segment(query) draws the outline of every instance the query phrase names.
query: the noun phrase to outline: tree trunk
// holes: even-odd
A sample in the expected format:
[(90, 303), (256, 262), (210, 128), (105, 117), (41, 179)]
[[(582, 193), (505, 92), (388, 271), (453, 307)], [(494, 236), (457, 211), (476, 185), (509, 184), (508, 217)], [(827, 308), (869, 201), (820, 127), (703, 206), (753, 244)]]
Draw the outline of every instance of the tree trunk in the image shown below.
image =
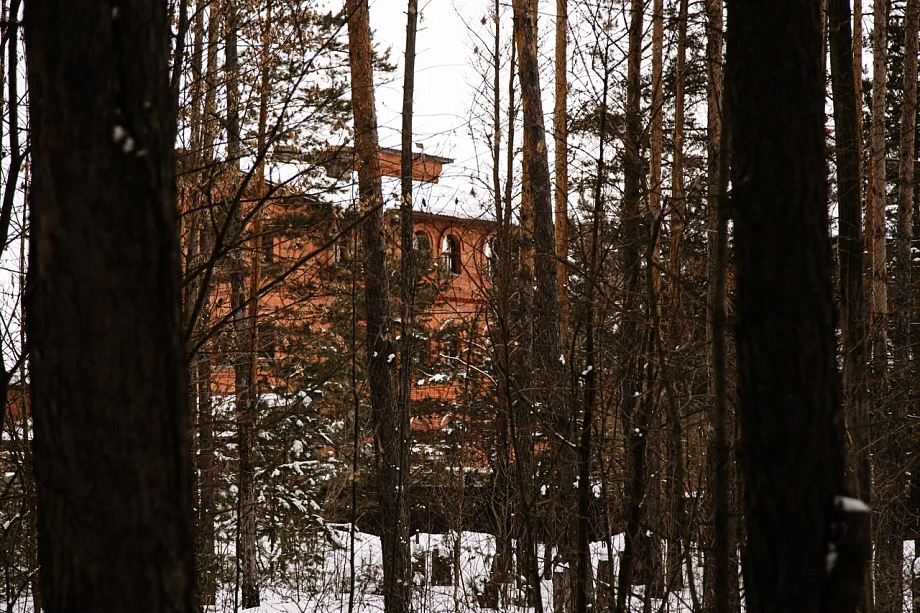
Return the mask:
[(605, 150), (608, 112), (607, 101), (609, 78), (608, 62), (609, 58), (609, 43), (605, 48), (603, 60), (604, 71), (599, 129), (599, 149), (594, 190), (594, 204), (591, 223), (590, 264), (586, 275), (587, 287), (585, 322), (585, 338), (584, 403), (579, 445), (578, 483), (578, 572), (576, 580), (575, 613), (586, 613), (593, 606), (598, 607), (598, 601), (592, 603), (590, 587), (592, 583), (589, 535), (589, 506), (593, 494), (590, 485), (590, 466), (593, 419), (597, 398), (597, 362), (595, 350), (595, 305), (594, 300), (596, 283), (599, 273), (600, 235), (604, 212), (603, 190), (605, 185)]
[[(670, 280), (669, 292), (670, 306), (670, 328), (668, 350), (678, 350), (684, 343), (684, 326), (681, 320), (681, 283), (685, 201), (683, 166), (685, 84), (686, 78), (686, 48), (688, 13), (688, 0), (680, 0), (678, 9), (675, 102), (671, 195), (669, 216), (670, 224), (670, 238), (668, 268)], [(672, 365), (665, 376), (668, 399), (668, 424), (667, 461), (671, 500), (670, 523), (667, 571), (669, 589), (684, 588), (682, 566), (687, 561), (688, 580), (695, 611), (699, 610), (692, 568), (689, 555), (690, 540), (688, 515), (686, 511), (685, 489), (686, 471), (683, 447), (683, 434), (677, 384), (681, 376)]]
[(904, 589), (903, 566), (903, 533), (905, 525), (907, 482), (904, 439), (911, 396), (910, 360), (911, 278), (912, 259), (911, 252), (913, 220), (914, 160), (916, 115), (918, 34), (918, 0), (909, 0), (905, 7), (903, 74), (900, 126), (898, 180), (897, 188), (898, 214), (896, 236), (892, 338), (893, 348), (892, 394), (888, 408), (879, 415), (880, 433), (883, 437), (877, 457), (880, 462), (879, 479), (884, 480), (886, 506), (879, 518), (876, 544), (877, 610), (886, 613), (898, 613), (902, 610)]
[(625, 244), (622, 249), (623, 269), (624, 312), (621, 327), (621, 349), (624, 353), (621, 390), (621, 408), (627, 456), (626, 461), (626, 497), (625, 504), (627, 519), (624, 549), (619, 568), (616, 613), (625, 613), (629, 604), (635, 564), (640, 550), (643, 517), (642, 504), (645, 493), (645, 456), (648, 427), (646, 411), (647, 403), (637, 402), (643, 370), (641, 331), (642, 318), (639, 309), (639, 301), (641, 222), (640, 204), (644, 174), (640, 148), (641, 126), (640, 104), (641, 94), (641, 64), (644, 0), (631, 0), (626, 87), (626, 127), (624, 135), (624, 192), (621, 219)]
[(407, 499), (409, 471), (409, 431), (415, 304), (415, 287), (419, 272), (415, 256), (412, 182), (413, 166), (413, 106), (418, 8), (418, 0), (408, 0), (403, 91), (401, 146), (401, 192), (400, 215), (401, 251), (400, 268), (401, 312), (400, 332), (401, 336), (396, 420), (400, 438), (397, 508), (408, 507)]
[[(894, 407), (889, 396), (888, 365), (888, 288), (886, 203), (887, 161), (886, 127), (885, 118), (887, 87), (889, 0), (875, 0), (873, 8), (873, 71), (869, 166), (869, 196), (867, 202), (867, 226), (871, 233), (871, 247), (870, 251), (872, 278), (870, 323), (872, 355), (871, 388), (875, 413), (873, 420), (873, 438), (879, 442), (873, 454), (876, 461), (876, 486), (878, 490), (875, 500), (893, 500), (899, 496), (895, 484), (901, 480), (898, 468), (901, 459), (897, 457)], [(875, 610), (885, 613), (900, 611), (902, 590), (900, 548), (898, 541), (897, 511), (890, 505), (878, 509), (874, 516), (875, 568), (874, 576)]]
[(164, 3), (141, 0), (123, 5), (114, 19), (110, 7), (87, 1), (63, 3), (26, 2), (25, 11), (33, 166), (29, 284), (25, 307), (30, 348), (35, 470), (39, 515), (39, 549), (43, 606), (53, 612), (190, 611), (194, 608), (194, 548), (188, 429), (186, 361), (180, 338), (179, 260), (174, 173), (175, 120), (168, 85), (168, 23)]
[(908, 0), (906, 10), (903, 74), (903, 93), (901, 109), (899, 153), (897, 248), (895, 279), (896, 293), (894, 309), (895, 313), (894, 339), (895, 343), (894, 361), (896, 385), (896, 406), (899, 419), (906, 419), (907, 409), (912, 393), (909, 377), (910, 359), (911, 271), (911, 249), (913, 218), (914, 186), (914, 168), (918, 56), (918, 18), (920, 0)]
[[(218, 562), (215, 554), (216, 477), (217, 463), (214, 433), (214, 417), (211, 399), (211, 357), (205, 345), (197, 360), (198, 404), (198, 456), (197, 461), (200, 497), (197, 530), (196, 562), (198, 566), (198, 599), (200, 607), (215, 604), (218, 572)], [(212, 118), (216, 104), (217, 50), (221, 20), (216, 5), (211, 4), (208, 13), (207, 40), (207, 59), (205, 69), (205, 94), (202, 113), (201, 138), (201, 166), (199, 196), (202, 206), (212, 206), (211, 182), (208, 173), (214, 158), (213, 146), (217, 130)], [(212, 256), (215, 240), (213, 224), (209, 216), (201, 225), (201, 236), (199, 242), (203, 260)], [(198, 291), (202, 293), (198, 329), (206, 331), (209, 327), (209, 288), (203, 283), (198, 285)], [(188, 330), (197, 324), (189, 320)]]
[(660, 332), (661, 312), (661, 238), (663, 227), (662, 167), (664, 139), (664, 96), (662, 79), (664, 46), (664, 0), (652, 0), (652, 17), (651, 99), (649, 137), (649, 165), (647, 221), (645, 231), (649, 234), (645, 255), (645, 271), (649, 326), (647, 341), (647, 366), (645, 370), (647, 386), (643, 401), (650, 429), (647, 441), (647, 491), (644, 504), (647, 519), (641, 565), (646, 602), (653, 596), (658, 599), (663, 596), (665, 578), (660, 568), (661, 537), (667, 519), (663, 515), (665, 495), (661, 487), (662, 479), (656, 477), (662, 470), (660, 459), (663, 453), (663, 439), (660, 407), (664, 382), (665, 357), (660, 346), (663, 338)]
[(887, 85), (887, 35), (890, 0), (875, 0), (874, 7), (873, 42), (873, 73), (867, 206), (867, 230), (870, 234), (871, 290), (871, 303), (870, 320), (872, 344), (873, 388), (877, 405), (887, 377), (887, 318), (888, 314), (886, 232), (885, 206), (886, 200), (886, 169), (885, 116)]
[(728, 182), (726, 175), (728, 152), (726, 148), (727, 139), (723, 129), (724, 106), (723, 83), (723, 0), (708, 0), (706, 7), (707, 16), (708, 130), (707, 155), (707, 199), (710, 240), (708, 244), (709, 298), (712, 310), (709, 335), (712, 342), (711, 368), (709, 382), (713, 403), (710, 410), (709, 421), (711, 438), (708, 445), (706, 472), (709, 491), (707, 517), (711, 517), (711, 528), (704, 529), (706, 553), (704, 560), (704, 610), (722, 613), (740, 608), (736, 553), (738, 548), (737, 527), (731, 525), (729, 492), (730, 468), (729, 459), (730, 449), (727, 398), (718, 399), (728, 391), (716, 381), (719, 368), (726, 369), (724, 354), (720, 358), (716, 355), (719, 344), (714, 338), (717, 313), (725, 311), (724, 296), (720, 300), (717, 289), (719, 270), (719, 214)]
[[(252, 403), (246, 310), (245, 267), (241, 250), (235, 249), (229, 256), (233, 340), (234, 346), (234, 389), (236, 413), (238, 465), (237, 534), (237, 565), (242, 608), (259, 607), (260, 597), (256, 541), (253, 448), (253, 432), (255, 425), (255, 408)], [(235, 170), (234, 179), (239, 176), (242, 145), (240, 130), (240, 93), (237, 33), (239, 26), (239, 11), (238, 0), (227, 0), (225, 7), (225, 65), (227, 97), (227, 152), (231, 168)], [(243, 222), (241, 194), (237, 194), (234, 200), (227, 203), (227, 213), (231, 218), (229, 235), (242, 242)]]
[[(676, 321), (679, 311), (678, 306), (680, 294), (680, 278), (682, 267), (682, 248), (684, 228), (685, 202), (686, 196), (684, 184), (684, 158), (685, 122), (686, 54), (688, 11), (688, 0), (679, 0), (677, 44), (674, 123), (671, 197), (669, 218), (670, 224), (670, 237), (668, 271), (671, 282), (669, 291), (672, 304), (672, 318)], [(682, 327), (675, 321), (677, 341), (680, 345), (683, 334)]]
[[(510, 225), (504, 222), (506, 209), (511, 204), (503, 199), (500, 174), (502, 130), (501, 115), (501, 6), (498, 0), (492, 6), (494, 27), (492, 66), (493, 75), (492, 92), (493, 99), (492, 184), (497, 230), (491, 245), (491, 261), (486, 264), (493, 286), (493, 309), (496, 324), (492, 329), (492, 341), (496, 351), (497, 379), (496, 417), (493, 430), (494, 442), (492, 481), (493, 493), (491, 512), (492, 526), (496, 539), (496, 550), (484, 596), (486, 607), (496, 609), (507, 606), (506, 598), (510, 575), (512, 556), (512, 539), (516, 532), (512, 499), (511, 442), (509, 438), (510, 412), (513, 401), (511, 385), (509, 284), (510, 270)], [(513, 82), (513, 69), (510, 78)]]
[(568, 0), (556, 0), (555, 51), (555, 90), (553, 124), (554, 139), (555, 217), (555, 250), (557, 261), (557, 280), (561, 338), (564, 344), (568, 336), (568, 305), (567, 296), (568, 274), (568, 133), (567, 98), (568, 93), (567, 68)]
[[(852, 436), (855, 465), (854, 491), (863, 501), (870, 505), (872, 499), (870, 435), (866, 338), (865, 297), (863, 282), (863, 238), (861, 212), (861, 178), (859, 118), (861, 109), (852, 66), (852, 43), (850, 35), (850, 13), (848, 0), (828, 0), (828, 27), (834, 112), (839, 221), (838, 257), (839, 263), (839, 293), (841, 301), (844, 403), (847, 427)], [(863, 610), (868, 611), (869, 584), (872, 575), (867, 571), (865, 591), (860, 600)]]
[(864, 557), (868, 550), (864, 527), (867, 509), (846, 495), (846, 464), (840, 380), (837, 365), (826, 181), (823, 65), (820, 0), (781, 0), (769, 3), (730, 1), (729, 6), (726, 94), (732, 137), (732, 171), (737, 293), (738, 394), (741, 426), (741, 464), (745, 482), (746, 560), (744, 580), (747, 608), (751, 613), (776, 612), (853, 611), (861, 585)]
[[(532, 233), (534, 286), (532, 312), (533, 340), (533, 356), (536, 378), (534, 401), (542, 410), (545, 423), (554, 436), (550, 448), (556, 457), (551, 483), (554, 497), (547, 523), (550, 527), (550, 540), (559, 546), (559, 553), (565, 560), (571, 560), (574, 553), (573, 521), (575, 514), (574, 482), (576, 463), (572, 445), (574, 424), (568, 411), (568, 400), (563, 388), (563, 350), (561, 341), (557, 277), (556, 248), (553, 224), (553, 211), (545, 128), (542, 109), (537, 48), (537, 3), (533, 0), (513, 0), (514, 32), (518, 54), (518, 69), (523, 115), (523, 198), (529, 200), (532, 207)], [(567, 603), (566, 610), (571, 610), (571, 603)]]
[(367, 320), (367, 346), (369, 365), (369, 384), (372, 408), (372, 426), (375, 438), (377, 482), (384, 577), (385, 613), (408, 613), (411, 606), (411, 564), (407, 497), (401, 494), (400, 485), (408, 471), (406, 430), (400, 424), (397, 396), (395, 345), (390, 332), (390, 296), (383, 231), (382, 194), (372, 61), (371, 34), (367, 0), (347, 0), (345, 7), (348, 15), (349, 60), (352, 79), (352, 100), (355, 128), (355, 154), (357, 158), (359, 198), (363, 215), (362, 240)]

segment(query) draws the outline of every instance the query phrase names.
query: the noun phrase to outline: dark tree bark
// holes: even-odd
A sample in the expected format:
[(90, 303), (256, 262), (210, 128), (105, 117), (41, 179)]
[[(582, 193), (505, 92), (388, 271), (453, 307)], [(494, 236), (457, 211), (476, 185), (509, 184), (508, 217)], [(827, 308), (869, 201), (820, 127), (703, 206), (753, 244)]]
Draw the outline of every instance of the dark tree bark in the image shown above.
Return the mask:
[(390, 294), (383, 234), (382, 193), (373, 77), (371, 36), (367, 0), (347, 0), (345, 7), (348, 15), (349, 57), (352, 80), (352, 100), (355, 128), (355, 154), (357, 159), (359, 196), (364, 222), (361, 231), (367, 317), (367, 347), (369, 363), (369, 382), (376, 453), (377, 487), (381, 521), (381, 539), (383, 552), (385, 613), (406, 613), (410, 610), (411, 576), (408, 506), (407, 498), (400, 493), (401, 475), (408, 472), (406, 445), (407, 429), (400, 425), (397, 395), (395, 345), (390, 332)]
[[(494, 33), (492, 51), (492, 121), (493, 137), (491, 145), (492, 185), (497, 231), (492, 244), (492, 263), (487, 264), (493, 285), (492, 306), (496, 325), (490, 329), (492, 342), (496, 350), (497, 381), (496, 416), (493, 429), (494, 451), (491, 458), (493, 479), (492, 484), (493, 495), (490, 510), (493, 530), (496, 537), (496, 550), (484, 596), (486, 606), (495, 609), (505, 606), (512, 559), (512, 539), (515, 532), (509, 430), (511, 419), (510, 412), (513, 400), (510, 371), (510, 328), (509, 281), (511, 270), (510, 221), (505, 223), (505, 210), (510, 215), (509, 203), (502, 196), (500, 169), (502, 164), (501, 77), (501, 6), (499, 0), (494, 0), (493, 7)], [(509, 148), (513, 147), (513, 128), (509, 137)], [(509, 78), (512, 90), (514, 70), (510, 70)]]
[(643, 503), (646, 484), (645, 467), (648, 427), (647, 402), (637, 402), (643, 370), (641, 331), (642, 317), (639, 310), (641, 219), (640, 205), (644, 174), (640, 148), (641, 128), (641, 64), (644, 0), (631, 0), (626, 89), (626, 128), (624, 134), (624, 192), (621, 217), (622, 233), (625, 242), (622, 249), (624, 309), (620, 332), (621, 343), (620, 349), (623, 353), (620, 397), (626, 450), (626, 469), (625, 506), (627, 518), (624, 548), (618, 575), (616, 613), (624, 613), (627, 609), (642, 538)]
[[(533, 301), (530, 321), (524, 323), (532, 325), (533, 361), (536, 385), (532, 399), (535, 407), (540, 407), (545, 427), (554, 434), (550, 447), (554, 455), (554, 469), (551, 478), (553, 501), (547, 522), (551, 532), (549, 539), (557, 544), (562, 558), (571, 560), (574, 553), (574, 539), (570, 521), (575, 513), (573, 484), (576, 464), (573, 444), (574, 423), (567, 409), (569, 405), (563, 387), (562, 347), (560, 329), (555, 237), (553, 223), (553, 209), (545, 126), (542, 108), (537, 47), (537, 3), (533, 0), (513, 0), (514, 32), (518, 55), (518, 70), (523, 116), (523, 155), (522, 208), (528, 202), (532, 208), (532, 226), (524, 229), (524, 240), (532, 242)], [(539, 601), (539, 588), (535, 594)], [(569, 601), (566, 609), (572, 610)]]
[(401, 145), (401, 192), (400, 215), (401, 251), (400, 270), (401, 310), (400, 333), (400, 365), (398, 387), (398, 413), (396, 417), (402, 441), (407, 442), (400, 447), (401, 458), (399, 463), (400, 469), (398, 485), (400, 498), (405, 498), (408, 484), (409, 448), (408, 442), (409, 429), (415, 308), (415, 286), (419, 274), (414, 246), (413, 196), (412, 191), (413, 153), (413, 107), (418, 6), (417, 0), (408, 0), (403, 93)]
[(738, 392), (741, 426), (741, 463), (745, 484), (746, 554), (745, 581), (747, 609), (753, 613), (782, 612), (853, 611), (859, 594), (867, 543), (865, 536), (866, 513), (849, 512), (862, 504), (846, 496), (846, 465), (840, 378), (836, 365), (835, 329), (827, 203), (824, 121), (824, 92), (820, 0), (779, 0), (772, 2), (733, 0), (728, 6), (726, 97), (732, 136), (732, 171), (737, 291)]
[(595, 344), (595, 295), (596, 281), (599, 274), (599, 261), (601, 250), (599, 244), (604, 211), (605, 153), (608, 108), (607, 101), (609, 78), (608, 62), (609, 44), (605, 48), (603, 59), (604, 74), (603, 78), (599, 130), (600, 137), (594, 190), (589, 265), (586, 276), (587, 286), (586, 311), (584, 315), (585, 336), (584, 402), (578, 453), (578, 483), (586, 485), (578, 490), (578, 513), (577, 552), (578, 568), (575, 597), (575, 613), (586, 613), (591, 608), (590, 587), (592, 583), (589, 535), (589, 511), (592, 492), (589, 486), (591, 473), (592, 429), (597, 400), (597, 360)]
[(83, 0), (64, 3), (26, 2), (25, 12), (31, 106), (33, 173), (29, 286), (25, 306), (30, 346), (35, 468), (39, 511), (39, 541), (43, 606), (51, 612), (190, 611), (194, 609), (194, 552), (188, 432), (186, 359), (180, 338), (180, 296), (174, 172), (175, 121), (168, 83), (168, 26), (165, 4), (146, 0), (123, 4), (114, 13), (111, 6)]
[[(235, 249), (229, 255), (233, 343), (235, 351), (234, 360), (234, 391), (236, 411), (238, 466), (237, 530), (236, 555), (242, 608), (258, 607), (260, 600), (256, 541), (253, 449), (255, 421), (255, 409), (251, 387), (252, 380), (249, 359), (248, 327), (246, 309), (245, 266), (241, 249)], [(243, 152), (240, 128), (240, 70), (238, 56), (239, 0), (226, 0), (224, 21), (227, 110), (227, 153), (231, 167), (239, 177), (240, 163)], [(227, 203), (231, 236), (240, 240), (244, 228), (241, 193)]]
[[(682, 306), (681, 277), (685, 206), (684, 169), (684, 118), (688, 8), (688, 0), (679, 0), (678, 18), (674, 124), (670, 221), (670, 238), (668, 268), (670, 279), (670, 319), (669, 350), (679, 349), (684, 343), (685, 327), (681, 320)], [(669, 589), (684, 588), (681, 566), (686, 563), (691, 599), (696, 611), (699, 607), (690, 554), (689, 516), (686, 507), (685, 484), (687, 475), (683, 444), (683, 432), (679, 399), (678, 382), (682, 380), (682, 374), (672, 365), (664, 375), (668, 402), (668, 427), (667, 462), (671, 496), (670, 529), (667, 568)]]
[[(853, 482), (856, 494), (867, 504), (871, 503), (872, 494), (866, 337), (865, 296), (863, 281), (863, 247), (859, 129), (860, 106), (853, 68), (849, 0), (828, 0), (828, 31), (834, 111), (839, 223), (838, 255), (839, 265), (839, 294), (841, 299), (844, 402), (847, 426), (852, 438), (855, 469)], [(860, 601), (865, 602), (867, 596), (865, 592)]]
[(719, 282), (720, 268), (726, 265), (724, 253), (720, 254), (720, 239), (726, 240), (720, 230), (720, 210), (724, 208), (723, 200), (727, 186), (727, 141), (723, 123), (723, 0), (707, 0), (707, 106), (707, 198), (709, 239), (708, 250), (710, 316), (711, 368), (709, 375), (710, 392), (713, 400), (709, 415), (712, 437), (709, 442), (706, 467), (709, 490), (707, 513), (712, 522), (703, 530), (707, 551), (704, 561), (704, 585), (703, 602), (704, 610), (725, 613), (730, 610), (737, 610), (740, 604), (734, 552), (737, 548), (737, 530), (733, 530), (729, 520), (730, 507), (729, 484), (730, 478), (727, 396), (725, 385), (725, 369), (724, 340), (716, 341), (720, 323), (719, 318), (725, 314), (725, 285)]
[(902, 98), (899, 143), (898, 212), (895, 283), (895, 323), (894, 327), (896, 398), (898, 414), (904, 419), (911, 392), (909, 377), (910, 363), (910, 332), (912, 263), (911, 256), (914, 193), (917, 83), (918, 61), (918, 26), (920, 22), (920, 0), (908, 0), (906, 7)]
[(912, 398), (911, 353), (912, 234), (914, 219), (914, 157), (915, 153), (918, 44), (918, 0), (908, 0), (905, 7), (903, 71), (900, 123), (897, 193), (897, 224), (895, 240), (892, 313), (893, 369), (891, 375), (891, 406), (879, 416), (885, 438), (881, 443), (878, 455), (883, 467), (878, 476), (885, 481), (885, 512), (881, 514), (876, 545), (878, 563), (876, 576), (877, 610), (883, 613), (900, 613), (903, 607), (904, 590), (903, 555), (903, 539), (907, 508), (908, 472), (909, 447), (906, 443), (909, 407)]
[[(202, 354), (197, 355), (198, 414), (197, 424), (198, 442), (198, 454), (197, 463), (199, 499), (196, 540), (196, 559), (198, 579), (198, 599), (200, 607), (214, 604), (216, 597), (218, 562), (215, 552), (216, 532), (215, 523), (217, 486), (216, 479), (217, 462), (214, 429), (214, 416), (211, 398), (211, 365), (209, 347), (205, 345)], [(217, 130), (213, 117), (216, 104), (216, 84), (218, 71), (217, 48), (221, 20), (216, 5), (211, 3), (208, 13), (207, 38), (207, 59), (205, 63), (205, 92), (201, 116), (203, 121), (200, 130), (201, 164), (199, 201), (203, 205), (211, 205), (210, 181), (207, 175), (214, 158), (214, 142)], [(202, 215), (201, 232), (199, 243), (203, 259), (214, 252), (215, 230), (210, 216)], [(209, 291), (203, 282), (197, 285), (201, 302), (198, 329), (208, 331), (210, 324)], [(188, 322), (189, 327), (196, 322)]]

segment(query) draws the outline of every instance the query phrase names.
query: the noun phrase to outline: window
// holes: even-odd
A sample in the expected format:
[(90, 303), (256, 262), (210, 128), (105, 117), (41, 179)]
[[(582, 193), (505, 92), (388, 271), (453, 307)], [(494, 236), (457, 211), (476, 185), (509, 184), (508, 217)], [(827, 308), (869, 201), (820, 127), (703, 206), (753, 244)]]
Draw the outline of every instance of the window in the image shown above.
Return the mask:
[(461, 274), (460, 247), (460, 242), (454, 235), (446, 235), (443, 239), (442, 243), (441, 266), (443, 271), (456, 275)]
[(263, 359), (274, 359), (276, 356), (276, 347), (277, 339), (275, 327), (272, 322), (260, 322), (257, 327), (258, 339), (258, 346), (257, 348), (259, 357)]
[(442, 352), (445, 357), (449, 359), (456, 359), (460, 357), (462, 350), (462, 343), (460, 339), (456, 337), (452, 337), (442, 342)]
[(431, 584), (435, 586), (451, 586), (453, 583), (453, 561), (452, 556), (448, 553), (442, 553), (439, 546), (432, 552), (431, 561)]
[(492, 238), (485, 239), (483, 250), (483, 254), (485, 267), (488, 279), (492, 280), (496, 274), (499, 262), (498, 258), (498, 254), (496, 250), (496, 240)]
[(266, 233), (261, 236), (261, 243), (263, 254), (263, 265), (270, 265), (274, 263), (275, 259), (275, 252), (274, 237), (270, 234)]
[(414, 234), (413, 241), (413, 248), (415, 252), (415, 259), (421, 271), (427, 271), (431, 264), (432, 251), (431, 246), (431, 242), (427, 234), (423, 231), (418, 231)]
[(333, 233), (337, 235), (332, 246), (332, 261), (337, 264), (342, 264), (348, 262), (349, 246), (347, 236), (338, 234), (340, 229), (336, 228)]

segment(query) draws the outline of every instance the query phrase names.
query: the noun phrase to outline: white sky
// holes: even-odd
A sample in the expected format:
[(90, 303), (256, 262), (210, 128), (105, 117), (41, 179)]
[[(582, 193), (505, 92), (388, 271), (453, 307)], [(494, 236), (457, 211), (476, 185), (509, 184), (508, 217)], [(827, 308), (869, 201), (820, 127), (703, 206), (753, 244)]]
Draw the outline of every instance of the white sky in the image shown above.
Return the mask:
[[(472, 148), (466, 128), (473, 89), (468, 80), (476, 77), (472, 70), (472, 46), (466, 23), (471, 21), (477, 25), (487, 2), (479, 0), (420, 0), (415, 81), (413, 142), (422, 144), (426, 153), (455, 158), (457, 166), (464, 167), (471, 164)], [(370, 0), (370, 19), (376, 44), (391, 48), (391, 58), (399, 67), (376, 92), (380, 142), (382, 146), (400, 147), (402, 92), (406, 21), (406, 0)]]
[[(476, 105), (476, 91), (482, 88), (482, 77), (477, 74), (476, 64), (481, 62), (474, 52), (478, 36), (488, 36), (491, 25), (483, 25), (483, 18), (491, 19), (495, 0), (419, 0), (419, 11), (415, 81), (413, 143), (421, 144), (425, 153), (452, 158), (455, 162), (444, 167), (439, 185), (417, 185), (416, 202), (426, 197), (431, 212), (473, 217), (491, 214), (491, 204), (483, 200), (485, 193), (482, 183), (472, 177), (489, 177), (488, 144), (474, 140), (471, 127), (471, 108)], [(406, 0), (370, 0), (370, 21), (375, 44), (391, 50), (390, 60), (398, 67), (391, 75), (377, 75), (376, 103), (380, 145), (388, 147), (400, 148), (401, 115), (406, 23)], [(509, 3), (503, 2), (502, 38), (507, 39), (511, 28)], [(550, 9), (542, 9), (541, 16), (551, 18), (555, 10), (555, 3)], [(544, 109), (552, 109), (552, 94), (544, 98)], [(483, 124), (474, 121), (476, 132), (482, 132)], [(506, 86), (507, 74), (503, 74), (503, 90)], [(482, 51), (487, 58), (491, 53), (490, 49)], [(507, 104), (503, 91), (502, 109)], [(392, 189), (384, 185), (385, 195)]]
[[(490, 12), (491, 0), (419, 0), (419, 18), (417, 36), (414, 100), (413, 143), (421, 144), (424, 152), (454, 159), (454, 163), (444, 166), (439, 185), (417, 184), (416, 202), (423, 210), (475, 218), (483, 214), (479, 200), (472, 192), (475, 182), (469, 177), (477, 172), (476, 151), (469, 127), (477, 76), (474, 68), (473, 39), (467, 24), (479, 27), (481, 18)], [(396, 71), (388, 75), (377, 74), (376, 104), (380, 145), (387, 147), (400, 148), (406, 20), (406, 0), (370, 0), (370, 21), (376, 45), (390, 49), (390, 60), (397, 66)], [(399, 191), (395, 181), (384, 180), (385, 195)]]

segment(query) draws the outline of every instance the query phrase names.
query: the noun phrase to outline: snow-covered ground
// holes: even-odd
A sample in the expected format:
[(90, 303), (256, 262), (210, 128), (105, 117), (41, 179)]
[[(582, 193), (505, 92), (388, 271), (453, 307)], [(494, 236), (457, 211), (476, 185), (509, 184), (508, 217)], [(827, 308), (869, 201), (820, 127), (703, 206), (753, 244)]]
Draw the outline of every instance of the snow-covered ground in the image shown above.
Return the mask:
[[(350, 597), (351, 571), (351, 527), (347, 524), (326, 524), (328, 529), (317, 543), (317, 565), (308, 573), (312, 579), (296, 595), (283, 586), (264, 587), (261, 607), (245, 610), (251, 613), (383, 613), (384, 605), (381, 591), (383, 575), (380, 538), (357, 530), (354, 534), (354, 598)], [(412, 537), (414, 579), (413, 594), (413, 610), (418, 613), (474, 613), (491, 611), (482, 607), (480, 598), (486, 586), (496, 549), (494, 536), (485, 533), (463, 532), (448, 534), (418, 534)], [(623, 548), (623, 534), (615, 536), (610, 543), (596, 542), (591, 544), (592, 574), (597, 577), (599, 567), (609, 559), (608, 550), (612, 544), (613, 552), (609, 576), (617, 577), (618, 560)], [(660, 613), (689, 613), (693, 611), (689, 588), (670, 592), (666, 601), (650, 598), (651, 610)], [(523, 594), (512, 589), (498, 611), (510, 613), (533, 613), (534, 608), (524, 606)], [(920, 562), (914, 559), (913, 541), (906, 541), (904, 548), (905, 560), (905, 578), (920, 570)], [(218, 606), (209, 608), (209, 613), (227, 613), (236, 610), (232, 593), (220, 593)], [(552, 581), (542, 581), (543, 610), (548, 613), (554, 612)], [(0, 610), (10, 610), (20, 613), (31, 613), (31, 598), (24, 594), (10, 609), (0, 601)], [(634, 587), (629, 611), (643, 612), (643, 586)], [(699, 556), (693, 551), (694, 580), (697, 591), (702, 591), (702, 570)], [(908, 588), (904, 596), (904, 611), (910, 611), (911, 594)], [(542, 568), (545, 551), (540, 546), (538, 553)]]
[[(495, 540), (492, 535), (471, 532), (448, 534), (418, 534), (412, 537), (412, 547), (415, 570), (413, 610), (420, 613), (470, 613), (489, 610), (481, 607), (479, 598), (486, 585), (495, 551)], [(382, 556), (379, 537), (355, 531), (355, 595), (351, 604), (348, 588), (351, 580), (350, 559), (350, 524), (330, 525), (329, 537), (324, 544), (324, 560), (317, 578), (315, 593), (295, 601), (268, 597), (258, 609), (251, 609), (250, 613), (384, 613), (383, 598), (379, 592), (382, 585)], [(617, 577), (618, 561), (624, 546), (623, 534), (613, 536), (611, 543), (597, 542), (591, 544), (592, 576), (597, 577), (599, 566), (609, 558), (608, 550), (612, 544), (611, 577)], [(666, 601), (650, 598), (651, 610), (663, 613), (691, 613), (693, 609), (690, 591), (686, 588), (669, 593)], [(446, 559), (459, 570), (458, 580), (450, 576), (450, 585), (430, 585), (438, 572), (434, 570), (435, 558)], [(905, 578), (920, 572), (920, 560), (915, 560), (913, 541), (906, 541), (904, 546)], [(523, 606), (523, 595), (511, 593), (509, 601), (498, 609), (509, 613), (532, 613), (534, 609)], [(543, 608), (545, 612), (553, 612), (553, 581), (542, 581)], [(703, 580), (699, 557), (695, 551), (692, 557), (695, 586), (698, 592), (702, 592)], [(628, 610), (638, 612), (643, 611), (643, 586), (636, 586)], [(911, 611), (911, 597), (908, 581), (904, 597), (904, 611)], [(459, 564), (453, 556), (459, 550)], [(541, 546), (538, 555), (542, 556), (546, 553)]]
[[(496, 549), (494, 536), (485, 533), (463, 532), (448, 534), (418, 534), (412, 537), (414, 580), (414, 610), (427, 613), (468, 613), (483, 611), (481, 598), (485, 590)], [(352, 578), (350, 524), (328, 525), (329, 531), (320, 546), (323, 560), (313, 581), (312, 593), (296, 600), (267, 595), (262, 606), (251, 611), (266, 613), (374, 613), (383, 612), (382, 583), (382, 553), (379, 537), (361, 532), (354, 532), (354, 573), (355, 595), (351, 602), (349, 590)], [(623, 547), (623, 535), (616, 535), (611, 543), (599, 542), (591, 543), (592, 575), (597, 576), (600, 565), (609, 558), (608, 549), (612, 545), (611, 577), (618, 573), (618, 559)], [(690, 592), (686, 589), (670, 593), (667, 603), (653, 598), (651, 602), (653, 610), (675, 613), (692, 611)], [(524, 606), (523, 594), (512, 589), (508, 595), (508, 601), (500, 606), (501, 611), (526, 613), (534, 609)], [(548, 580), (542, 584), (543, 611), (553, 611), (553, 582)], [(642, 586), (634, 588), (631, 610), (641, 611), (643, 607)], [(702, 568), (694, 567), (695, 583), (702, 588)], [(540, 546), (538, 553), (542, 569), (545, 550)]]

